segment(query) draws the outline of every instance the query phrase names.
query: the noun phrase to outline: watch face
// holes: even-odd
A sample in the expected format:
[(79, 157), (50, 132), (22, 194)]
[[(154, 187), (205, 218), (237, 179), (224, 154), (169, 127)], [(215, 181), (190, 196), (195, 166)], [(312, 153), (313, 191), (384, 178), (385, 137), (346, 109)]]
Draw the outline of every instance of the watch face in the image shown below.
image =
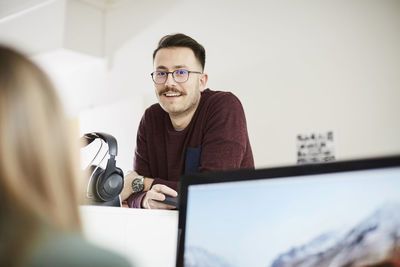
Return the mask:
[(134, 193), (137, 193), (143, 191), (144, 187), (143, 180), (143, 178), (135, 178), (132, 182), (132, 188)]

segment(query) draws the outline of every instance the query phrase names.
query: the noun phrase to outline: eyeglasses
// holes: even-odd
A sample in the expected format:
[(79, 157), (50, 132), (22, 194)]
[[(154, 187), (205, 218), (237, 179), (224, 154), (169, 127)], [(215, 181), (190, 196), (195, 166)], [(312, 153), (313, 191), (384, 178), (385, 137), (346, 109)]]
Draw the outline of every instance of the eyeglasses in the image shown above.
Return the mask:
[(194, 71), (190, 71), (182, 69), (179, 69), (171, 72), (161, 71), (156, 71), (151, 73), (152, 78), (155, 84), (163, 84), (167, 81), (168, 77), (168, 74), (172, 74), (172, 76), (175, 82), (179, 83), (183, 83), (187, 81), (190, 73), (201, 74), (202, 74), (202, 72)]

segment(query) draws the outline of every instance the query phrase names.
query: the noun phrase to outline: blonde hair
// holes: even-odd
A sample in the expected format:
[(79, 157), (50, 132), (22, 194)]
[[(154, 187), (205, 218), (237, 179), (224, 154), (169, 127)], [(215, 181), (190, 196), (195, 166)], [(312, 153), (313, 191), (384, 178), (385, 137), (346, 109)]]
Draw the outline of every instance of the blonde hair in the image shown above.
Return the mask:
[(78, 206), (80, 202), (79, 181), (80, 177), (78, 139), (74, 140), (60, 102), (51, 83), (45, 74), (32, 62), (23, 55), (9, 48), (0, 46), (0, 217), (0, 260), (0, 265), (13, 262), (12, 257), (18, 257), (23, 249), (28, 246), (16, 240), (26, 240), (27, 236), (33, 237), (45, 225), (53, 229), (63, 231), (80, 230), (80, 223)]

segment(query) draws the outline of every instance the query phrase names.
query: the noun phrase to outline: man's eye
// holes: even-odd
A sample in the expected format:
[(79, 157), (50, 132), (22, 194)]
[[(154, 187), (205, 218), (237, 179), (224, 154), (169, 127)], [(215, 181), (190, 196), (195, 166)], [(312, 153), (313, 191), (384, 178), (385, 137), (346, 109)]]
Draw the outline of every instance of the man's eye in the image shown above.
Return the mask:
[(157, 72), (157, 76), (165, 76), (166, 74), (166, 72)]
[(186, 73), (186, 71), (184, 70), (177, 70), (177, 74), (180, 75), (182, 75)]

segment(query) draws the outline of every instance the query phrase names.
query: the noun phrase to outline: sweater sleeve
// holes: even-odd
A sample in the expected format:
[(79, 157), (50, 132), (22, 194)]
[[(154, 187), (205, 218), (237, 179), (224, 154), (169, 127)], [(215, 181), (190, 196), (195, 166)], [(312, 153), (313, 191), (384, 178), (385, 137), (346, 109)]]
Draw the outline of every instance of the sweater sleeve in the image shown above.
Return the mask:
[[(243, 168), (254, 168), (254, 164), (249, 141), (245, 116), (242, 105), (237, 97), (230, 93), (225, 93), (215, 98), (213, 102), (209, 107), (206, 125), (204, 129), (202, 144), (202, 150), (199, 171), (219, 171)], [(248, 162), (245, 167), (242, 164), (243, 162)]]
[(128, 197), (127, 201), (128, 207), (133, 208), (141, 208), (141, 204), (142, 200), (144, 197), (146, 193), (147, 192), (139, 192), (141, 193), (132, 194)]
[(137, 135), (136, 146), (134, 158), (134, 170), (140, 174), (148, 178), (151, 173), (149, 163), (149, 156), (147, 144), (146, 133), (145, 125), (146, 117), (146, 113), (145, 113), (142, 118), (138, 128)]
[[(134, 160), (134, 170), (139, 174), (145, 177), (153, 178), (154, 180), (152, 184), (163, 184), (174, 189), (174, 190), (178, 190), (178, 181), (170, 181), (156, 177), (153, 177), (152, 174), (149, 161), (150, 153), (155, 151), (150, 151), (147, 144), (148, 140), (147, 141), (146, 124), (147, 124), (146, 119), (148, 119), (148, 114), (145, 112), (138, 127), (136, 145)], [(141, 193), (133, 194), (127, 199), (127, 203), (129, 207), (134, 208), (141, 208), (141, 203), (146, 193), (142, 191)]]
[[(148, 161), (148, 155), (146, 146), (145, 123), (146, 114), (144, 114), (139, 125), (137, 133), (137, 137), (135, 153), (134, 158), (134, 170), (140, 175), (147, 177), (149, 177), (150, 171)], [(141, 208), (141, 203), (146, 193), (141, 191), (140, 193), (132, 194), (127, 198), (127, 203), (130, 208)]]

